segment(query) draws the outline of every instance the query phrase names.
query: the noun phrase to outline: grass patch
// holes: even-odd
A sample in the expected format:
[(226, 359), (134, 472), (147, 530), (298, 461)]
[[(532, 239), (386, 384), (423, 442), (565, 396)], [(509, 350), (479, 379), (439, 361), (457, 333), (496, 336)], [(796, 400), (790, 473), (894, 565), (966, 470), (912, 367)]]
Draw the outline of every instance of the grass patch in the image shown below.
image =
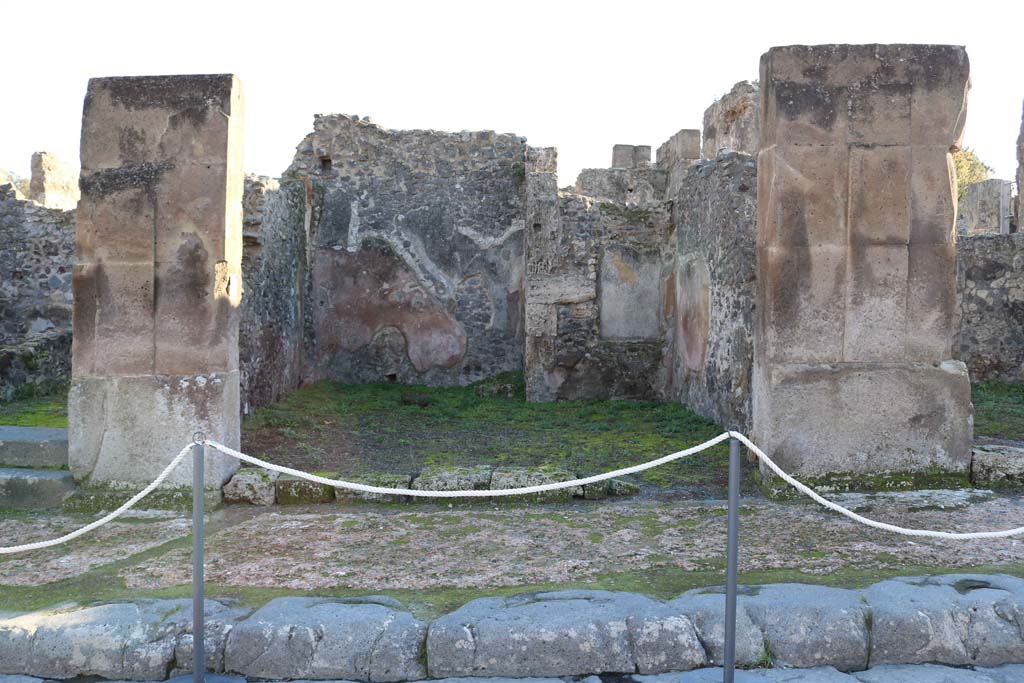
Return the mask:
[(7, 402), (0, 402), (0, 425), (32, 427), (46, 427), (67, 428), (67, 387), (61, 387), (46, 394), (22, 398)]
[[(427, 466), (544, 466), (580, 474), (590, 474), (641, 462), (700, 443), (722, 432), (720, 427), (673, 402), (615, 400), (538, 403), (527, 403), (521, 376), (509, 374), (469, 387), (438, 388), (392, 384), (345, 385), (327, 380), (295, 391), (278, 404), (260, 409), (243, 422), (243, 446), (257, 454), (300, 467), (323, 466), (351, 476), (374, 471), (417, 472)], [(662, 488), (684, 485), (724, 485), (727, 468), (727, 446), (722, 444), (700, 454), (642, 473), (639, 481)], [(487, 388), (499, 385), (511, 385), (512, 395), (489, 395)], [(418, 406), (401, 399), (412, 391), (426, 399)]]
[(975, 412), (975, 435), (1018, 440), (1024, 440), (1024, 383), (1014, 383), (992, 381), (972, 385), (972, 396)]

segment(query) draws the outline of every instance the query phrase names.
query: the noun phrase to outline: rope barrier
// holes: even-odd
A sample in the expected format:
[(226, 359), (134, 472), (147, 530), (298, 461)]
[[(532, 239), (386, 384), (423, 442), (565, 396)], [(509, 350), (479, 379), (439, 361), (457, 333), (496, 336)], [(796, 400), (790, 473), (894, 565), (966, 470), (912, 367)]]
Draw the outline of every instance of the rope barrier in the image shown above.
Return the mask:
[[(637, 465), (583, 478), (516, 488), (454, 491), (425, 490), (384, 487), (328, 478), (272, 463), (246, 454), (212, 440), (204, 440), (205, 445), (244, 462), (272, 471), (293, 476), (316, 483), (359, 492), (427, 498), (470, 498), (526, 495), (588, 485), (644, 471), (702, 451), (728, 439), (735, 438), (747, 447), (773, 472), (796, 490), (824, 507), (866, 526), (888, 532), (909, 536), (961, 540), (1004, 538), (1024, 534), (1024, 527), (995, 531), (969, 532), (954, 532), (908, 528), (873, 520), (826, 499), (784, 471), (766, 454), (742, 433), (729, 431), (695, 446)], [(65, 543), (108, 523), (119, 517), (158, 487), (189, 453), (192, 443), (180, 451), (160, 474), (146, 487), (111, 513), (87, 525), (58, 538), (27, 544), (0, 548), (0, 555), (36, 550)]]

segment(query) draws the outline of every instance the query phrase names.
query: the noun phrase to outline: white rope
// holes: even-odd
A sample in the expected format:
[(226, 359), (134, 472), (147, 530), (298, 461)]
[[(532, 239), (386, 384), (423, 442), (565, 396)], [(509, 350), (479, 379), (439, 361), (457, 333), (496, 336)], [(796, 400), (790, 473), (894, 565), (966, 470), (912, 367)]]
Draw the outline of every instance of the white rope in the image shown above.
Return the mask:
[(8, 547), (0, 547), (0, 555), (35, 550), (58, 545), (68, 542), (112, 521), (120, 516), (135, 505), (159, 486), (190, 452), (192, 443), (183, 448), (160, 474), (147, 486), (115, 510), (101, 518), (63, 536), (49, 540)]
[[(995, 531), (963, 533), (907, 528), (869, 519), (823, 497), (785, 472), (742, 433), (729, 431), (721, 434), (696, 446), (641, 464), (587, 477), (566, 481), (504, 489), (450, 491), (424, 490), (384, 487), (327, 478), (271, 463), (243, 453), (212, 440), (206, 440), (204, 444), (234, 458), (266, 469), (328, 486), (367, 493), (428, 498), (463, 498), (526, 495), (583, 486), (647, 470), (707, 449), (730, 438), (735, 438), (745, 445), (774, 473), (798, 491), (823, 506), (864, 525), (880, 530), (908, 536), (963, 540), (1009, 537), (1024, 534), (1024, 527)], [(45, 541), (9, 547), (0, 547), (0, 555), (40, 549), (65, 543), (116, 519), (158, 487), (186, 456), (193, 444), (183, 448), (153, 482), (112, 512), (89, 524), (61, 537)]]
[(877, 529), (907, 536), (936, 538), (956, 540), (968, 540), (998, 538), (1004, 538), (1024, 534), (1024, 526), (1005, 530), (964, 533), (908, 528), (877, 521), (867, 518), (823, 497), (785, 472), (760, 449), (744, 435), (738, 432), (727, 432), (730, 436), (734, 437), (746, 446), (777, 475), (797, 490), (821, 505), (864, 525)]
[(579, 479), (514, 488), (481, 490), (459, 490), (445, 491), (382, 487), (341, 480), (336, 480), (273, 464), (243, 453), (212, 440), (206, 440), (206, 444), (232, 457), (269, 470), (293, 476), (324, 485), (367, 493), (428, 498), (458, 498), (511, 496), (532, 494), (587, 485), (647, 470), (707, 449), (729, 438), (729, 433), (725, 432), (696, 446), (641, 464)]

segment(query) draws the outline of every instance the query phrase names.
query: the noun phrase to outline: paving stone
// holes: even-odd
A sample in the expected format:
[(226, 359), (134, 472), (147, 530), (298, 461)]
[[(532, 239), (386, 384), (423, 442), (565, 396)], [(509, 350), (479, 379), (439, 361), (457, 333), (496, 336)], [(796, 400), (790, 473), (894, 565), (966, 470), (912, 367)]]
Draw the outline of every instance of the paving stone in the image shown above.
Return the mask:
[(0, 425), (0, 467), (66, 467), (68, 463), (68, 454), (67, 429), (52, 428), (5, 426)]
[(19, 509), (41, 509), (60, 508), (65, 500), (75, 489), (75, 482), (70, 472), (66, 470), (43, 470), (23, 468), (0, 468), (0, 507)]
[(852, 673), (854, 679), (863, 683), (995, 683), (999, 679), (994, 679), (987, 674), (970, 670), (937, 665), (923, 664), (925, 665), (887, 665), (877, 666), (865, 671)]
[[(282, 475), (275, 480), (276, 500), (279, 505), (296, 505), (326, 503), (335, 501), (335, 491), (334, 487), (324, 484), (313, 482), (290, 475)], [(315, 474), (329, 478), (337, 478), (337, 473), (329, 473), (319, 472)]]
[(110, 679), (161, 680), (165, 678), (173, 660), (178, 637), (184, 625), (176, 619), (189, 607), (189, 600), (142, 600), (82, 607), (72, 607), (32, 613), (0, 622), (0, 673), (16, 673), (43, 677), (66, 678), (81, 676), (98, 676)]
[(223, 488), (224, 503), (229, 504), (245, 504), (265, 506), (274, 504), (276, 499), (276, 483), (279, 477), (279, 473), (259, 468), (242, 468), (236, 472)]
[(755, 588), (757, 594), (740, 596), (740, 600), (753, 621), (762, 631), (766, 645), (776, 666), (807, 668), (826, 665), (833, 666), (841, 671), (861, 670), (867, 668), (869, 636), (867, 625), (868, 611), (857, 591), (798, 584), (775, 584)]
[(663, 604), (640, 595), (599, 591), (561, 591), (502, 598), (484, 598), (472, 601), (455, 612), (435, 620), (431, 625), (427, 640), (427, 657), (431, 677), (462, 676), (562, 676), (601, 673), (650, 673), (689, 669), (706, 664), (706, 656), (691, 622), (685, 616)]
[[(670, 608), (677, 610), (688, 617), (695, 626), (699, 638), (708, 656), (710, 663), (722, 663), (724, 659), (725, 609), (725, 594), (707, 589), (694, 589), (667, 603)], [(760, 662), (766, 654), (764, 639), (761, 631), (751, 619), (744, 605), (738, 602), (736, 621), (736, 663), (741, 666), (752, 666)]]
[(1010, 664), (999, 667), (991, 668), (975, 667), (975, 670), (988, 676), (992, 679), (993, 683), (1018, 683), (1024, 680), (1024, 664)]
[(1024, 580), (1000, 575), (954, 575), (933, 577), (904, 577), (874, 584), (863, 592), (872, 612), (871, 662), (875, 664), (906, 664), (939, 663), (949, 665), (973, 665), (991, 666), (1024, 661)]
[[(227, 606), (220, 603), (206, 600), (204, 610), (204, 658), (206, 671), (218, 673), (225, 671), (224, 662), (226, 643), (228, 635), (237, 624), (252, 613), (251, 609)], [(194, 640), (192, 628), (192, 607), (190, 606), (175, 617), (181, 625), (181, 632), (178, 638), (174, 654), (174, 667), (169, 676), (174, 677), (193, 672)]]
[[(769, 669), (739, 670), (735, 671), (735, 683), (857, 683), (856, 679), (831, 667), (821, 667), (809, 669)], [(716, 667), (696, 670), (688, 672), (678, 672), (648, 676), (632, 676), (637, 683), (721, 683), (723, 679), (723, 669)]]
[(359, 599), (281, 598), (273, 600), (233, 629), (228, 636), (225, 657), (226, 670), (249, 677), (296, 679), (344, 679), (379, 682), (419, 680), (426, 677), (426, 670), (421, 657), (427, 628), (425, 624), (401, 609), (401, 605), (392, 599), (373, 596)]

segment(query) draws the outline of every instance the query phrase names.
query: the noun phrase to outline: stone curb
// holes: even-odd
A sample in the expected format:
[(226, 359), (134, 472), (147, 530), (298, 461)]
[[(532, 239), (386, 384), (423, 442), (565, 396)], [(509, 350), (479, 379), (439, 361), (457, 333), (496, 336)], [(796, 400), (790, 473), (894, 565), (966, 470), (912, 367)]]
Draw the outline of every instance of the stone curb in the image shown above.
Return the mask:
[[(471, 677), (479, 683), (508, 678), (550, 679), (601, 674), (635, 677), (638, 683), (712, 682), (723, 651), (724, 596), (718, 588), (691, 590), (671, 601), (659, 601), (633, 593), (575, 590), (476, 599), (428, 624), (416, 618), (392, 598), (276, 598), (254, 612), (211, 600), (206, 605), (207, 668), (264, 680), (346, 680), (378, 683)], [(746, 667), (778, 667), (748, 674), (736, 680), (939, 683), (943, 682), (996, 683), (1024, 680), (1024, 666), (1005, 668), (1024, 663), (1024, 579), (1001, 575), (949, 575), (890, 579), (857, 591), (791, 583), (742, 587), (737, 624), (737, 664)], [(88, 676), (117, 680), (162, 680), (191, 669), (190, 601), (147, 599), (85, 606), (66, 605), (28, 614), (0, 615), (0, 672), (55, 680)], [(34, 681), (0, 678), (0, 683), (30, 683)]]

